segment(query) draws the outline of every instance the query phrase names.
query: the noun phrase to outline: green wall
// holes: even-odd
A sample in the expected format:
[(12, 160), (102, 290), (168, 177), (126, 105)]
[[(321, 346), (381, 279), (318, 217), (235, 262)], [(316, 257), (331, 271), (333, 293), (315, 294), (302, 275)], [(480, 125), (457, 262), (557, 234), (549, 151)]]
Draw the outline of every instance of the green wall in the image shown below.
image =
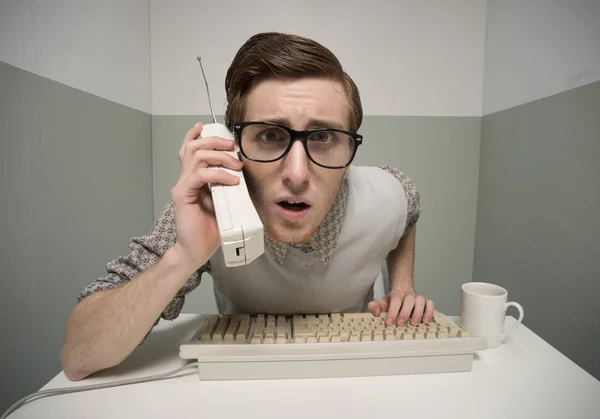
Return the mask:
[(557, 349), (600, 380), (600, 270), (600, 81), (582, 87), (483, 117), (481, 163), (475, 251), (474, 281), (495, 282), (507, 288), (510, 300), (518, 301), (525, 310), (524, 323)]
[(0, 278), (2, 285), (0, 296), (0, 373), (3, 385), (0, 394), (0, 409), (1, 413), (20, 397), (37, 390), (60, 371), (59, 352), (63, 336), (66, 317), (75, 304), (77, 295), (83, 287), (104, 273), (104, 263), (126, 251), (129, 238), (148, 229), (152, 222), (151, 116), (16, 68), (0, 62), (0, 192), (2, 199), (0, 223)]

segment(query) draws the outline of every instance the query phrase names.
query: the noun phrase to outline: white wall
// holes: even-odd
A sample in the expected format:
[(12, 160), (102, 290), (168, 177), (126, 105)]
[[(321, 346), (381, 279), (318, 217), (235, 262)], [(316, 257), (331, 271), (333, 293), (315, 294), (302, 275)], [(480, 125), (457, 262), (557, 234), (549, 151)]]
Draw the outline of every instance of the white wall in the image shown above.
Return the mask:
[(487, 31), (485, 62), (485, 83), (483, 111), (485, 115), (516, 106), (600, 80), (600, 0), (527, 0), (488, 0)]
[(236, 51), (248, 37), (259, 31), (274, 30), (291, 32), (313, 37), (334, 51), (361, 88), (366, 115), (480, 116), (481, 108), (486, 1), (480, 0), (424, 3), (407, 0), (368, 2), (356, 0), (316, 1), (264, 0), (259, 4), (237, 0), (207, 2), (188, 0), (171, 1), (141, 0), (118, 1), (74, 0), (5, 0), (0, 3), (0, 61), (139, 110), (156, 114), (207, 114), (208, 107), (196, 56), (203, 56), (217, 111), (222, 112), (225, 106), (223, 87), (224, 75)]
[(151, 111), (150, 90), (150, 37), (149, 0), (108, 0), (104, 1), (90, 0), (1, 0), (0, 5), (0, 61), (147, 113)]
[(357, 0), (322, 1), (264, 0), (257, 2), (234, 0), (211, 1), (183, 0), (174, 2), (151, 0), (152, 62), (152, 114), (157, 115), (185, 115), (208, 114), (209, 108), (201, 72), (196, 57), (201, 55), (210, 85), (215, 112), (222, 114), (225, 108), (224, 79), (226, 71), (239, 47), (254, 33), (272, 30), (299, 34), (316, 39), (334, 52), (359, 86), (366, 115), (480, 116), (482, 109), (483, 65), (486, 0), (466, 0), (423, 2), (408, 0), (367, 1)]

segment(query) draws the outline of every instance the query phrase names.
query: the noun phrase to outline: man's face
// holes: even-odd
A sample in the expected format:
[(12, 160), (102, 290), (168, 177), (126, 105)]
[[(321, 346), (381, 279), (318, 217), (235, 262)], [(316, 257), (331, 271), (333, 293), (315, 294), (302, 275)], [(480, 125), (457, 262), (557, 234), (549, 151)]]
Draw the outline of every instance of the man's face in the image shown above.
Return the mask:
[[(269, 234), (278, 241), (289, 243), (304, 243), (309, 239), (329, 210), (335, 199), (346, 173), (348, 169), (331, 169), (323, 168), (310, 161), (301, 142), (296, 141), (287, 155), (278, 161), (267, 163), (254, 162), (243, 158), (245, 175), (251, 196), (258, 213)], [(246, 102), (245, 121), (276, 122), (296, 130), (304, 130), (318, 128), (336, 128), (348, 130), (348, 101), (342, 85), (338, 82), (323, 78), (304, 78), (291, 80), (265, 80), (255, 86), (248, 95)], [(305, 205), (290, 205), (289, 201), (301, 202)]]

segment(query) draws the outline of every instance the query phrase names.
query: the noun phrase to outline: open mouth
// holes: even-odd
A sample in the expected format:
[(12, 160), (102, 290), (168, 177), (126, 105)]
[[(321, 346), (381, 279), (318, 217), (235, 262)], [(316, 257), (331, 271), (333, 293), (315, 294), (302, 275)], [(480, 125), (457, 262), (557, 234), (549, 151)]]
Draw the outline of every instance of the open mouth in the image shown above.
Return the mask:
[(310, 205), (300, 201), (285, 201), (285, 200), (277, 203), (279, 206), (287, 210), (292, 211), (297, 211), (299, 212), (304, 210), (310, 207)]

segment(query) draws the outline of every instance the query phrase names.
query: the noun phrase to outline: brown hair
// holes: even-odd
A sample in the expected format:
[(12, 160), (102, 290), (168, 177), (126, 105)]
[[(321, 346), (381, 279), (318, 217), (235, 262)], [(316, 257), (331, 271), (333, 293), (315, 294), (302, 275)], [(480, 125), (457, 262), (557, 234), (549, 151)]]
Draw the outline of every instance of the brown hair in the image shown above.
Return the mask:
[(256, 83), (270, 77), (286, 77), (325, 76), (340, 82), (343, 86), (349, 101), (349, 128), (353, 133), (358, 130), (362, 122), (363, 111), (358, 88), (350, 77), (343, 69), (337, 57), (328, 49), (314, 40), (295, 35), (273, 32), (257, 34), (249, 38), (236, 54), (226, 74), (225, 85), (228, 105), (225, 114), (225, 123), (231, 129), (234, 122), (241, 122), (245, 112), (245, 99), (248, 93)]

